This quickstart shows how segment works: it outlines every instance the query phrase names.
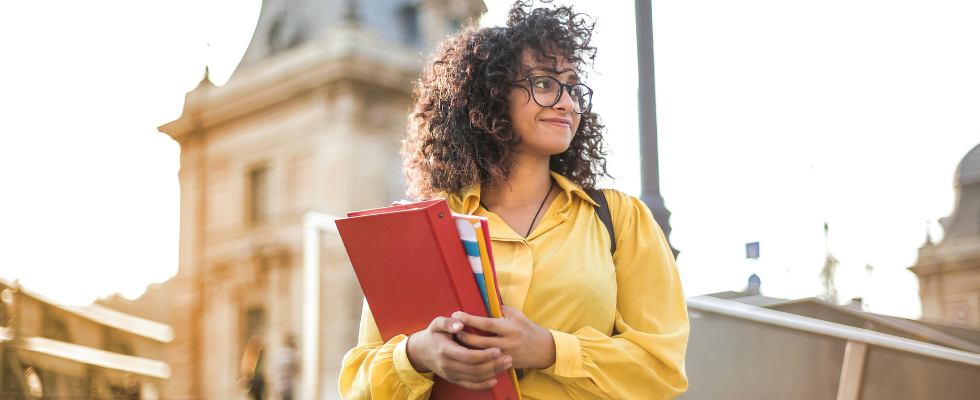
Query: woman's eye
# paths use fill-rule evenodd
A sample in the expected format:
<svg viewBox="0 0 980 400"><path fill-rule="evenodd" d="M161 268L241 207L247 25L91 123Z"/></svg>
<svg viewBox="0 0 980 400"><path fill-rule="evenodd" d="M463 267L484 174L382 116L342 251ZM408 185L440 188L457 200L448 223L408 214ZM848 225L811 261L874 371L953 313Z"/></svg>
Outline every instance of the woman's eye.
<svg viewBox="0 0 980 400"><path fill-rule="evenodd" d="M552 85L552 84L549 80L545 79L539 79L534 82L534 86L535 88L546 89L550 89Z"/></svg>

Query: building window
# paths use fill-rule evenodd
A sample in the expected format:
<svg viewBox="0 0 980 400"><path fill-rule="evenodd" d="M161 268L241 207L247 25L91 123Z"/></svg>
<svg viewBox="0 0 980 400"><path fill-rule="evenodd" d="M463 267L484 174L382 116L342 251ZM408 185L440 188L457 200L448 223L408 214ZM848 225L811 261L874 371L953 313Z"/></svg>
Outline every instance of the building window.
<svg viewBox="0 0 980 400"><path fill-rule="evenodd" d="M62 317L62 312L59 310L54 310L47 306L44 306L42 313L42 323L40 331L40 336L45 338L70 343L72 342L70 332L67 324Z"/></svg>
<svg viewBox="0 0 980 400"><path fill-rule="evenodd" d="M418 20L418 11L416 7L412 5L405 5L399 12L398 17L401 26L402 34L401 36L405 43L412 45L418 45L420 41L420 34Z"/></svg>
<svg viewBox="0 0 980 400"><path fill-rule="evenodd" d="M244 319L243 324L240 328L243 335L242 341L245 345L242 352L247 352L248 343L251 341L255 344L261 344L264 338L266 325L266 315L265 308L261 306L253 306L246 309L244 313Z"/></svg>
<svg viewBox="0 0 980 400"><path fill-rule="evenodd" d="M135 355L130 338L126 336L126 334L119 332L115 329L104 325L103 330L102 341L102 349L110 352L128 355Z"/></svg>
<svg viewBox="0 0 980 400"><path fill-rule="evenodd" d="M257 167L250 170L249 175L248 203L249 215L249 221L253 224L260 224L266 221L269 215L270 198L269 193L268 171L266 167Z"/></svg>
<svg viewBox="0 0 980 400"><path fill-rule="evenodd" d="M260 336L264 334L266 319L265 311L264 307L259 306L257 307L252 307L246 310L245 317L245 336L246 340L254 336Z"/></svg>

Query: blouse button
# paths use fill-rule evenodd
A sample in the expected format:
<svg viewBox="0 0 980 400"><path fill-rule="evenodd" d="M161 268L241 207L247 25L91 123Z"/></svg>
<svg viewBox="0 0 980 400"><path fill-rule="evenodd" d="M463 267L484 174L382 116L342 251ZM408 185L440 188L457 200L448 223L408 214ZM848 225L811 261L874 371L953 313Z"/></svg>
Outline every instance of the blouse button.
<svg viewBox="0 0 980 400"><path fill-rule="evenodd" d="M566 364L564 367L565 372L570 372L571 368L570 366Z"/></svg>
<svg viewBox="0 0 980 400"><path fill-rule="evenodd" d="M417 382L417 383L421 385L425 383L424 382L422 379L418 379Z"/></svg>

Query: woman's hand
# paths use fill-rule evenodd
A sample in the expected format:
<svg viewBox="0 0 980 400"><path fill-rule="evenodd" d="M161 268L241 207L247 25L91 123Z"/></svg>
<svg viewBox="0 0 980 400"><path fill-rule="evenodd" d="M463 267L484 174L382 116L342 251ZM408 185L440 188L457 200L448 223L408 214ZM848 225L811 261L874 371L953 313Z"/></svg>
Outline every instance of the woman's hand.
<svg viewBox="0 0 980 400"><path fill-rule="evenodd" d="M513 368L527 368L544 369L553 365L556 360L556 351L554 339L551 332L531 321L519 311L507 306L502 306L503 318L489 318L473 316L462 312L453 313L453 317L458 318L463 324L497 335L496 337L481 336L460 331L456 333L457 338L467 345L483 349L499 349L504 355L513 357Z"/></svg>
<svg viewBox="0 0 980 400"><path fill-rule="evenodd" d="M489 389L498 382L492 377L512 367L512 357L503 355L498 348L488 347L481 350L471 350L457 344L453 339L453 334L460 332L464 324L456 318L437 317L432 321L427 329L413 334L407 340L407 355L413 368L420 373L433 372L449 381L470 389Z"/></svg>

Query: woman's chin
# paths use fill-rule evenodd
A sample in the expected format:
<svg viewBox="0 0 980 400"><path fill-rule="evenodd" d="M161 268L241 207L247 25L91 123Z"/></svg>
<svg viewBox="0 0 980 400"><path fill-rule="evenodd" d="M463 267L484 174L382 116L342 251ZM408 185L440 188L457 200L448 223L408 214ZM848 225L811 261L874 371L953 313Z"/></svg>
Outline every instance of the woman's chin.
<svg viewBox="0 0 980 400"><path fill-rule="evenodd" d="M566 151L569 147L569 143L564 143L564 144L556 146L552 146L547 149L548 150L543 153L550 155L548 156L560 154Z"/></svg>
<svg viewBox="0 0 980 400"><path fill-rule="evenodd" d="M556 144L544 146L540 145L527 146L527 143L522 149L515 149L516 153L524 156L541 157L548 157L563 153L568 149L569 145L568 143L559 143L561 144Z"/></svg>

